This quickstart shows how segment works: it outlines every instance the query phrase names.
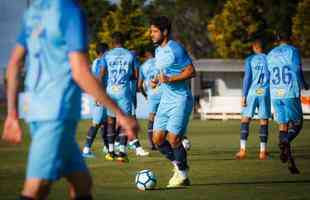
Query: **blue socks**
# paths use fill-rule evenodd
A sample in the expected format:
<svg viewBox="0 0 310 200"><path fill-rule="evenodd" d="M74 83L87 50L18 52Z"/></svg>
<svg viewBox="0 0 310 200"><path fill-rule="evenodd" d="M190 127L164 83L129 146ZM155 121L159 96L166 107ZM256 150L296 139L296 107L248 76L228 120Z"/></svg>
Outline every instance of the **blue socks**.
<svg viewBox="0 0 310 200"><path fill-rule="evenodd" d="M241 123L240 130L240 136L241 140L247 140L249 133L249 123Z"/></svg>
<svg viewBox="0 0 310 200"><path fill-rule="evenodd" d="M95 126L91 126L89 129L87 137L85 146L89 148L91 148L92 145L97 133L99 127Z"/></svg>
<svg viewBox="0 0 310 200"><path fill-rule="evenodd" d="M268 125L261 125L260 128L260 139L262 143L267 143L268 139Z"/></svg>
<svg viewBox="0 0 310 200"><path fill-rule="evenodd" d="M184 171L188 169L187 160L187 153L182 144L181 143L178 147L174 148L173 147L173 151L175 159L175 160L177 163L178 168L180 171Z"/></svg>
<svg viewBox="0 0 310 200"><path fill-rule="evenodd" d="M166 156L166 158L172 162L173 161L175 161L175 158L174 153L170 144L167 140L164 140L162 144L158 145L158 146L160 153L161 153Z"/></svg>
<svg viewBox="0 0 310 200"><path fill-rule="evenodd" d="M300 123L295 123L295 124L293 123L291 127L288 130L287 138L289 142L293 141L300 132L302 128L303 122L302 124L302 120Z"/></svg>

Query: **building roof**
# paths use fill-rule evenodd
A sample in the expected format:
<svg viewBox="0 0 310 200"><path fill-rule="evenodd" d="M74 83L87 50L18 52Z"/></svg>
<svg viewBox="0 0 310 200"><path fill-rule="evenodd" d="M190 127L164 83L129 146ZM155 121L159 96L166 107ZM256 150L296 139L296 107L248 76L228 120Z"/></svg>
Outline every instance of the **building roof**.
<svg viewBox="0 0 310 200"><path fill-rule="evenodd" d="M236 59L197 59L199 60L194 60L194 64L196 68L197 71L204 72L243 72L244 70L243 63L244 65L244 60ZM303 71L310 72L310 59L308 58L306 59L302 59L303 67Z"/></svg>

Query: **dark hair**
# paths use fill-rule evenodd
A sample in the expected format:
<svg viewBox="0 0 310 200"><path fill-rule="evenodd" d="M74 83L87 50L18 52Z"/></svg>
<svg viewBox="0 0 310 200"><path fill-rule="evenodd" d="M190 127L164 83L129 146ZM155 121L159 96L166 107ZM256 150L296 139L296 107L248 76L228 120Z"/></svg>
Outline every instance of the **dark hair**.
<svg viewBox="0 0 310 200"><path fill-rule="evenodd" d="M164 16L158 16L153 18L152 17L150 24L150 25L154 25L156 27L162 32L164 32L166 29L168 33L168 36L171 32L172 25L171 24L170 19L169 21L168 17Z"/></svg>
<svg viewBox="0 0 310 200"><path fill-rule="evenodd" d="M112 39L114 43L119 44L124 44L125 38L124 40L124 35L120 32L113 32L111 36Z"/></svg>
<svg viewBox="0 0 310 200"><path fill-rule="evenodd" d="M102 53L103 54L109 49L108 45L105 43L100 43L96 45L96 53L98 54Z"/></svg>
<svg viewBox="0 0 310 200"><path fill-rule="evenodd" d="M282 25L277 29L276 34L276 39L279 41L286 41L290 40L290 38L292 34L290 27L290 25L289 27L286 23L285 25Z"/></svg>
<svg viewBox="0 0 310 200"><path fill-rule="evenodd" d="M145 54L147 52L151 53L154 57L155 53L155 46L152 44L148 44L142 48L140 52L140 56L142 56L142 58Z"/></svg>

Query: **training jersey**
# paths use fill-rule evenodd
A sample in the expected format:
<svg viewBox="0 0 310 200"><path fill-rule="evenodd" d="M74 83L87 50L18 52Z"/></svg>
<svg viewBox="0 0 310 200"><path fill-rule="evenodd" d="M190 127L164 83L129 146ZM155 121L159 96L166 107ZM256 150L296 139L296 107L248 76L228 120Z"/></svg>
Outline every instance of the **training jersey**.
<svg viewBox="0 0 310 200"><path fill-rule="evenodd" d="M150 58L144 62L140 68L140 79L144 81L144 85L146 89L146 94L147 92L148 99L160 100L162 92L161 89L161 85L159 84L154 88L151 87L151 80L155 79L158 74L159 76L159 69L155 67L155 58Z"/></svg>
<svg viewBox="0 0 310 200"><path fill-rule="evenodd" d="M160 46L156 48L155 53L155 65L157 69L167 76L172 76L180 74L189 64L192 64L192 61L184 47L177 42L173 40L169 40L167 44L163 47ZM191 95L189 80L180 81L171 83L165 83L161 85L162 92L161 102L167 102L172 103L181 99L186 98Z"/></svg>
<svg viewBox="0 0 310 200"><path fill-rule="evenodd" d="M242 94L244 97L251 96L269 96L269 73L267 63L267 59L266 55L262 53L258 53L250 56L246 58L245 63L244 70L245 68L245 74L243 82L243 89Z"/></svg>
<svg viewBox="0 0 310 200"><path fill-rule="evenodd" d="M101 60L103 68L107 71L108 75L107 86L107 92L111 95L120 95L124 97L132 96L132 87L131 83L133 76L134 70L138 68L138 64L137 60L133 54L128 50L124 48L114 48L107 52L106 53Z"/></svg>
<svg viewBox="0 0 310 200"><path fill-rule="evenodd" d="M74 81L68 56L70 52L87 52L87 34L85 18L80 9L76 4L74 0L34 0L24 15L20 33L17 39L17 43L26 49L28 59L28 63L25 84L24 102L22 106L27 121L53 120L58 119L76 119L80 117L81 97L81 93L80 89Z"/></svg>
<svg viewBox="0 0 310 200"><path fill-rule="evenodd" d="M295 98L299 98L301 94L302 75L301 62L301 58L299 53L297 49L291 45L285 44L281 44L270 51L267 57L268 64L268 68L270 73L270 90L272 99Z"/></svg>
<svg viewBox="0 0 310 200"><path fill-rule="evenodd" d="M97 78L99 78L101 71L103 68L102 63L101 61L102 57L98 58L96 58L93 62L91 68L92 74ZM102 85L105 87L107 83L106 84L107 80L107 76L104 76L102 80L101 81Z"/></svg>

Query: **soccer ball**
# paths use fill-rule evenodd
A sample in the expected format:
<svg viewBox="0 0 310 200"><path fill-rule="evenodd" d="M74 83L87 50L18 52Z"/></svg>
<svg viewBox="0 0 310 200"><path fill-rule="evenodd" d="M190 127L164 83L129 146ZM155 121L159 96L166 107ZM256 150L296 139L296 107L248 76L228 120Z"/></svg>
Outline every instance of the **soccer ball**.
<svg viewBox="0 0 310 200"><path fill-rule="evenodd" d="M135 179L135 183L137 188L140 190L144 191L147 190L154 189L156 185L156 177L152 171L150 170L143 170L138 172L137 173Z"/></svg>

